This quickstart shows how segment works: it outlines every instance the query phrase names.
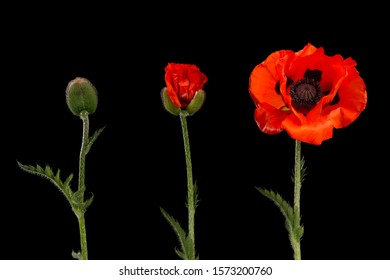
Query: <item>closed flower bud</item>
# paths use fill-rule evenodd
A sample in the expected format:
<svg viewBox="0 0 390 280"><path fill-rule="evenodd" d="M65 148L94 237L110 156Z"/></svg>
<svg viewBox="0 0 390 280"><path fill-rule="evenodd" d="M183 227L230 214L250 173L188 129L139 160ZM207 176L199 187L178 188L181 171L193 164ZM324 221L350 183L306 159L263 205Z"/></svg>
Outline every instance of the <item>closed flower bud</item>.
<svg viewBox="0 0 390 280"><path fill-rule="evenodd" d="M88 80L84 78L78 77L68 83L66 90L66 102L68 107L73 114L80 117L81 112L85 111L89 114L93 114L96 110L98 101L97 91L93 84Z"/></svg>
<svg viewBox="0 0 390 280"><path fill-rule="evenodd" d="M166 86L162 92L162 99L165 109L174 115L179 115L180 111L183 110L187 111L188 115L192 115L200 109L203 104L205 97L205 93L203 90L203 86L208 80L207 76L199 70L199 69L196 65L175 63L169 63L165 68L165 78Z"/></svg>

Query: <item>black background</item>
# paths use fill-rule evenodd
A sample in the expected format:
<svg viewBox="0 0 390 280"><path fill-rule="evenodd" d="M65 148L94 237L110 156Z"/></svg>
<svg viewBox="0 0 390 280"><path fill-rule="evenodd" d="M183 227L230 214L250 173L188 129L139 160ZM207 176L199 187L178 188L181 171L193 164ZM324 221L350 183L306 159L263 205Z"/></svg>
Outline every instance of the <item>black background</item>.
<svg viewBox="0 0 390 280"><path fill-rule="evenodd" d="M302 242L302 259L387 259L390 248L388 222L388 156L387 133L388 81L385 74L386 60L385 26L380 15L369 16L369 9L336 10L330 7L308 9L287 7L247 7L242 10L233 5L215 8L212 12L209 7L103 6L34 6L6 11L14 15L3 24L2 139L2 174L0 198L0 259L71 259L71 251L80 249L77 220L64 196L48 181L20 170L16 163L49 165L54 169L60 168L63 179L72 172L77 177L79 151L81 142L82 121L69 112L65 102L65 89L68 82L76 77L85 77L95 85L99 94L98 110L90 118L91 133L105 125L105 130L95 143L87 157L86 168L87 196L93 191L95 198L86 215L89 259L178 259L173 248L178 245L176 236L159 211L161 206L186 228L186 174L180 120L163 110L159 91L165 86L164 67L170 62L196 64L209 80L204 87L208 97L202 109L188 120L194 178L199 186L200 203L196 213L196 246L201 259L293 259L283 217L276 206L257 192L255 186L266 187L278 192L289 202L293 199L292 171L294 162L294 141L284 132L274 136L263 134L253 120L254 105L247 91L250 72L272 52L281 49L300 50L309 42L318 47L323 47L328 55L341 54L344 58L351 57L357 61L357 68L367 85L368 105L357 120L348 127L334 131L334 137L317 146L302 143L302 153L306 160L308 174L302 188L301 209L305 232Z"/></svg>

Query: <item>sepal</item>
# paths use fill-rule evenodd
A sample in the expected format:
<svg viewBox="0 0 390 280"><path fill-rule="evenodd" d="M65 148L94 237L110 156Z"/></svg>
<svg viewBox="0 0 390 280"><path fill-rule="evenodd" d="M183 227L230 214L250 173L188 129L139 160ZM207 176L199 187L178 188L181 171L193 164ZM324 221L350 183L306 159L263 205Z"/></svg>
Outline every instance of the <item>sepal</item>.
<svg viewBox="0 0 390 280"><path fill-rule="evenodd" d="M195 114L196 112L200 110L204 103L206 96L205 92L204 90L200 90L195 93L194 97L191 101L186 108L186 110L189 114L191 116Z"/></svg>
<svg viewBox="0 0 390 280"><path fill-rule="evenodd" d="M167 111L173 115L177 116L180 114L181 108L178 107L173 103L168 94L168 91L166 87L165 87L161 90L161 94L160 92L162 102L165 109Z"/></svg>

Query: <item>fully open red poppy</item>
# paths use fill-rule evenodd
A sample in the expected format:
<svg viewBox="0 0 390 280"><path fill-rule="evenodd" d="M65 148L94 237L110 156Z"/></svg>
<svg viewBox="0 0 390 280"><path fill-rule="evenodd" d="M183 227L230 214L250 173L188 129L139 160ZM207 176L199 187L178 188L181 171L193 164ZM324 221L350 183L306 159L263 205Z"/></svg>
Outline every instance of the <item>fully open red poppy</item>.
<svg viewBox="0 0 390 280"><path fill-rule="evenodd" d="M351 58L343 59L342 55L326 56L323 48L317 48L309 43L302 50L295 52L288 50L277 51L268 56L265 61L255 67L250 76L249 83L249 92L256 106L255 115L255 120L260 130L268 134L275 134L285 130L294 139L311 144L320 145L323 141L332 137L334 128L342 128L352 123L366 107L367 101L366 85L356 69L356 62Z"/></svg>
<svg viewBox="0 0 390 280"><path fill-rule="evenodd" d="M189 64L169 63L165 68L165 80L167 87L168 95L172 102L175 106L182 109L186 109L187 107L193 99L196 93L202 89L204 84L208 79L205 74L202 73L196 65Z"/></svg>

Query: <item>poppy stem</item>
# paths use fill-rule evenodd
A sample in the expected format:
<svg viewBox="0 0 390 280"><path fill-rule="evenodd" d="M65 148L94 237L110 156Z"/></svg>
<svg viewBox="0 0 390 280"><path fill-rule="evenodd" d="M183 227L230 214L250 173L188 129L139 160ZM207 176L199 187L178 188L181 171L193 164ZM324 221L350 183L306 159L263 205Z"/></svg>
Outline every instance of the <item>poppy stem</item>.
<svg viewBox="0 0 390 280"><path fill-rule="evenodd" d="M87 111L80 112L80 117L83 123L83 127L82 142L79 159L79 169L78 190L79 200L84 202L84 194L86 189L85 182L85 164L86 160L87 148L89 137L89 120ZM87 241L85 221L85 210L83 206L78 209L73 209L77 217L79 225L80 237L81 250L80 259L83 260L87 260L88 258Z"/></svg>
<svg viewBox="0 0 390 280"><path fill-rule="evenodd" d="M187 197L188 219L188 231L189 237L192 241L192 256L188 256L192 259L195 259L195 213L196 203L195 199L196 195L194 186L193 182L192 167L190 147L188 129L186 117L189 115L187 111L181 110L180 114L180 118L183 136L185 154L187 175Z"/></svg>
<svg viewBox="0 0 390 280"><path fill-rule="evenodd" d="M294 212L294 227L300 227L300 200L302 181L302 176L301 170L302 172L301 151L301 143L299 140L295 140L295 156L294 179L294 208L293 206ZM301 249L300 240L301 236L297 236L296 230L294 230L291 237L292 246L294 251L294 260L301 260Z"/></svg>

